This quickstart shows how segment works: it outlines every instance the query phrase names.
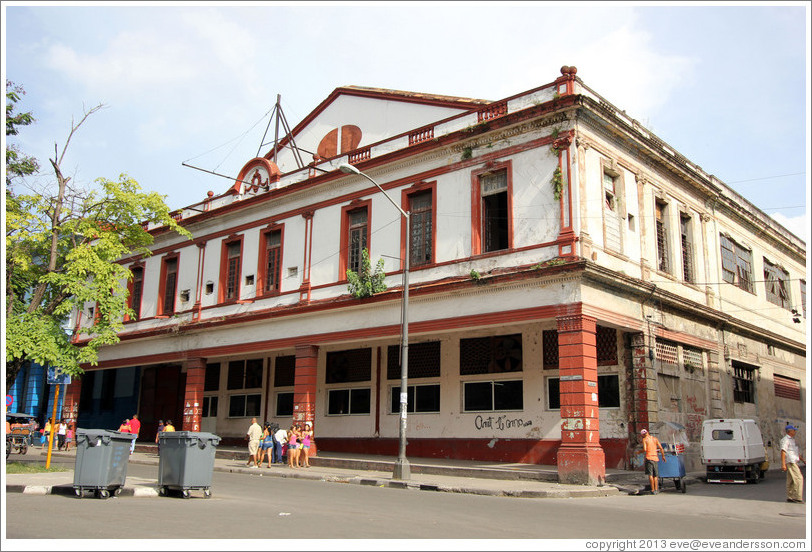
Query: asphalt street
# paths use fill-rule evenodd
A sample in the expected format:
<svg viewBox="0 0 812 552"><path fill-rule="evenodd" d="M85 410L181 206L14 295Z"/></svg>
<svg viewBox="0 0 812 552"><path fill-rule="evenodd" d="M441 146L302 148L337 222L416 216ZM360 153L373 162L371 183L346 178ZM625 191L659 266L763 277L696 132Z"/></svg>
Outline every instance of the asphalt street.
<svg viewBox="0 0 812 552"><path fill-rule="evenodd" d="M276 477L272 478L257 470L249 473L214 472L212 482L213 497L206 499L200 491L187 500L174 496L154 498L116 497L107 500L81 499L67 495L5 494L6 539L207 539L210 546L217 539L305 539L300 549L325 548L312 539L539 539L539 549L545 539L621 539L634 538L693 539L782 539L806 537L806 505L785 503L783 474L773 470L759 485L720 485L695 483L685 495L668 486L658 495L631 496L626 494L589 498L521 498L435 492ZM127 478L157 478L156 466L133 464L128 467ZM47 532L40 521L48 519Z"/></svg>

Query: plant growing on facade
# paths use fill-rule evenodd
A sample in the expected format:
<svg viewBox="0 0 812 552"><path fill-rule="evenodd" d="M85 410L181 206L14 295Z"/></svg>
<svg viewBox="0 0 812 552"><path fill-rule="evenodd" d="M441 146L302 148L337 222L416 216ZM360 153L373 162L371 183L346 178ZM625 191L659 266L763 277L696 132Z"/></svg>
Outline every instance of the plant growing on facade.
<svg viewBox="0 0 812 552"><path fill-rule="evenodd" d="M461 160L471 159L472 155L472 149L470 146L464 148L461 156Z"/></svg>
<svg viewBox="0 0 812 552"><path fill-rule="evenodd" d="M477 281L481 279L481 274L477 271L472 269L469 274L469 275L472 280Z"/></svg>
<svg viewBox="0 0 812 552"><path fill-rule="evenodd" d="M380 292L386 291L387 287L385 283L384 262L382 258L378 260L374 273L372 270L368 250L363 248L361 262L358 273L348 269L346 273L348 284L348 289L351 295L359 299L368 297Z"/></svg>
<svg viewBox="0 0 812 552"><path fill-rule="evenodd" d="M553 189L553 196L556 201L558 201L561 199L563 187L563 180L561 171L560 166L557 166L554 172L552 177L551 182Z"/></svg>

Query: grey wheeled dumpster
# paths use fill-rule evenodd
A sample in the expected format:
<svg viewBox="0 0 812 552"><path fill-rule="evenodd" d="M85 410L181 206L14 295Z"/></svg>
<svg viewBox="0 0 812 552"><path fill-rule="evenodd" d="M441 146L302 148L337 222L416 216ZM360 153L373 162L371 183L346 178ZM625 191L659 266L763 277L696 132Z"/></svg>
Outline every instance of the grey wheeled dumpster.
<svg viewBox="0 0 812 552"><path fill-rule="evenodd" d="M190 498L190 491L194 489L202 489L206 498L212 496L210 491L216 448L220 441L220 437L211 433L182 431L174 432L160 432L159 437L160 449L159 472L159 492L162 496L166 496L169 490L180 490L184 498Z"/></svg>
<svg viewBox="0 0 812 552"><path fill-rule="evenodd" d="M125 483L131 443L137 436L133 434L113 431L94 429L76 429L76 455L73 486L75 493L79 498L83 497L85 491L93 491L98 498L107 499L111 493L118 495Z"/></svg>

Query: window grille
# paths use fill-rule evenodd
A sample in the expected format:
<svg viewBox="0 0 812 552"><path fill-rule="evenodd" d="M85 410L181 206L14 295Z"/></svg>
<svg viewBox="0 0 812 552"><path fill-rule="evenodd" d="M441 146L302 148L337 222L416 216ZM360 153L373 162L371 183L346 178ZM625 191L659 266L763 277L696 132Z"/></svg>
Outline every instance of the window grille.
<svg viewBox="0 0 812 552"><path fill-rule="evenodd" d="M364 348L342 351L328 352L326 356L326 383L341 383L367 381L371 380L371 348Z"/></svg>
<svg viewBox="0 0 812 552"><path fill-rule="evenodd" d="M224 297L228 300L238 298L238 293L239 280L241 269L241 243L238 242L227 244L226 292Z"/></svg>
<svg viewBox="0 0 812 552"><path fill-rule="evenodd" d="M281 265L280 261L281 253L281 231L277 230L266 234L266 269L264 287L264 292L267 293L279 290L280 280L280 271Z"/></svg>
<svg viewBox="0 0 812 552"><path fill-rule="evenodd" d="M162 314L170 314L174 313L174 300L176 292L177 278L177 259L169 259L165 261L165 285L163 301L163 307Z"/></svg>
<svg viewBox="0 0 812 552"><path fill-rule="evenodd" d="M440 377L441 360L440 355L440 341L409 344L408 351L408 379L419 378ZM387 378L391 380L400 379L401 345L390 345L387 351Z"/></svg>
<svg viewBox="0 0 812 552"><path fill-rule="evenodd" d="M134 319L136 320L140 318L141 305L143 289L143 268L139 267L132 268L133 281L132 288L132 295L130 299L130 307L134 312Z"/></svg>
<svg viewBox="0 0 812 552"><path fill-rule="evenodd" d="M657 202L655 207L656 217L657 260L658 271L666 272L670 272L668 259L669 251L667 230L665 220L665 204Z"/></svg>
<svg viewBox="0 0 812 552"><path fill-rule="evenodd" d="M362 251L367 248L367 210L364 208L352 211L348 214L349 218L349 227L348 246L349 246L347 267L354 272L358 273L361 265Z"/></svg>
<svg viewBox="0 0 812 552"><path fill-rule="evenodd" d="M558 336L557 330L544 330L542 334L543 356L543 365L544 369L557 369L559 365Z"/></svg>
<svg viewBox="0 0 812 552"><path fill-rule="evenodd" d="M596 334L597 362L599 366L614 365L618 364L617 345L617 332L615 328L596 326Z"/></svg>
<svg viewBox="0 0 812 552"><path fill-rule="evenodd" d="M430 263L432 259L432 194L431 190L409 195L410 221L410 248L411 252L410 265L416 267Z"/></svg>
<svg viewBox="0 0 812 552"><path fill-rule="evenodd" d="M510 335L463 339L460 340L460 375L466 375L522 371L522 334L517 334Z"/></svg>
<svg viewBox="0 0 812 552"><path fill-rule="evenodd" d="M657 339L656 342L656 357L660 362L662 364L676 367L678 364L677 349L677 345L673 342Z"/></svg>
<svg viewBox="0 0 812 552"><path fill-rule="evenodd" d="M690 226L691 218L686 215L681 215L681 240L682 252L683 274L683 278L685 282L694 283L694 277L693 256Z"/></svg>
<svg viewBox="0 0 812 552"><path fill-rule="evenodd" d="M734 372L733 376L734 396L734 402L739 403L755 403L755 368L733 361L733 366Z"/></svg>
<svg viewBox="0 0 812 552"><path fill-rule="evenodd" d="M696 371L703 371L703 359L701 350L687 347L683 347L683 364L685 369L691 372Z"/></svg>

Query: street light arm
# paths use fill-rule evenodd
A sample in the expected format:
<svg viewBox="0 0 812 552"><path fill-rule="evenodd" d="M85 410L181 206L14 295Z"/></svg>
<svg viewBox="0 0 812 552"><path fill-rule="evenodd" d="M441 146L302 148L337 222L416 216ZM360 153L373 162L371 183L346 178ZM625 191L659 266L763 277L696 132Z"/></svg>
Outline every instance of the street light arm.
<svg viewBox="0 0 812 552"><path fill-rule="evenodd" d="M389 195L376 181L369 176L352 165L346 163L342 163L338 167L340 171L349 174L353 174L361 176L365 178L374 184L398 210L408 221L409 214L404 211Z"/></svg>

